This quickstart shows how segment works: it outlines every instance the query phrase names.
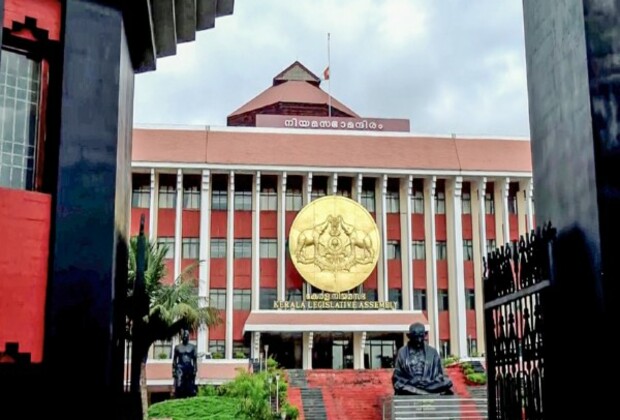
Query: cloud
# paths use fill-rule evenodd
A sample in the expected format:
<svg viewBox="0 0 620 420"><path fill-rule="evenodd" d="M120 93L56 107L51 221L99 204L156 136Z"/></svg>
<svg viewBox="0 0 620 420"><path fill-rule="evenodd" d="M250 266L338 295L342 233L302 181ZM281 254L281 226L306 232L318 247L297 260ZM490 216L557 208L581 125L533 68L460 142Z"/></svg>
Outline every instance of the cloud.
<svg viewBox="0 0 620 420"><path fill-rule="evenodd" d="M226 125L226 116L271 85L272 78L296 59L319 75L327 64L327 33L331 33L331 94L364 117L411 118L412 131L437 134L529 135L521 1L509 0L237 0L233 15L216 19L216 28L199 33L195 42L180 45L176 56L158 60L158 71L136 76L135 123Z"/></svg>

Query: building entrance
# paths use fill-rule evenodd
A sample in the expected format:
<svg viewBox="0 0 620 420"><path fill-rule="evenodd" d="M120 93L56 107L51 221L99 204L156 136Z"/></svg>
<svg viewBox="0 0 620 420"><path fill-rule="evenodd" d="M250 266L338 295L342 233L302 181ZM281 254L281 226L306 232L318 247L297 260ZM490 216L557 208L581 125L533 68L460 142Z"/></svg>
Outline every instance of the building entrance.
<svg viewBox="0 0 620 420"><path fill-rule="evenodd" d="M275 334L263 333L261 336L261 352L267 351L267 357L273 358L277 362L280 367L288 369L300 369L302 366L302 333L287 333Z"/></svg>
<svg viewBox="0 0 620 420"><path fill-rule="evenodd" d="M313 369L353 369L353 333L315 333L314 338L312 352L312 365Z"/></svg>

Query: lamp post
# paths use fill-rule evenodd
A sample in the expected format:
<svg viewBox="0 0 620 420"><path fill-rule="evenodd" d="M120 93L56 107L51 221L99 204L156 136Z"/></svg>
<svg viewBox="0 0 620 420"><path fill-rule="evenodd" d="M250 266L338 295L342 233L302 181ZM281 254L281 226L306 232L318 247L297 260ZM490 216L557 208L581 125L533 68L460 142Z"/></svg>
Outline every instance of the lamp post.
<svg viewBox="0 0 620 420"><path fill-rule="evenodd" d="M269 346L270 345L266 344L264 346L264 369L267 370L267 366L268 354Z"/></svg>
<svg viewBox="0 0 620 420"><path fill-rule="evenodd" d="M269 392L269 402L270 412L272 409L272 405L271 390L271 386L273 378L270 375L267 380L269 389L268 394Z"/></svg>

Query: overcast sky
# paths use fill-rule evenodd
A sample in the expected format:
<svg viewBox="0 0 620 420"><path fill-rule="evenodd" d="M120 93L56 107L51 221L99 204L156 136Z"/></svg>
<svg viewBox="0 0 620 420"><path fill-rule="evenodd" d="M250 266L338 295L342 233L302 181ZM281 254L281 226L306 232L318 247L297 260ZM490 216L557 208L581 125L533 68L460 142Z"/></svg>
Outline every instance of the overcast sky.
<svg viewBox="0 0 620 420"><path fill-rule="evenodd" d="M226 125L226 116L270 86L274 76L297 59L320 77L327 64L327 32L331 33L331 91L333 96L364 117L389 118L409 118L413 133L514 136L529 136L528 111L521 0L236 0L233 15L216 19L216 28L198 33L196 41L180 45L176 56L157 60L157 71L136 76L135 123Z"/></svg>

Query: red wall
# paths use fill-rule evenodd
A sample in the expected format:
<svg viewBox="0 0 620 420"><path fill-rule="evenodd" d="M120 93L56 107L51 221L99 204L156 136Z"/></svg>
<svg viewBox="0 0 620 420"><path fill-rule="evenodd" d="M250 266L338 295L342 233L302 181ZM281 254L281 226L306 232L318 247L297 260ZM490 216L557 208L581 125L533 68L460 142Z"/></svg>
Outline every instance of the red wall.
<svg viewBox="0 0 620 420"><path fill-rule="evenodd" d="M387 213L387 240L401 240L400 219L400 213Z"/></svg>
<svg viewBox="0 0 620 420"><path fill-rule="evenodd" d="M212 211L211 216L211 238L227 238L227 211Z"/></svg>
<svg viewBox="0 0 620 420"><path fill-rule="evenodd" d="M273 211L260 211L260 238L277 238L277 212Z"/></svg>
<svg viewBox="0 0 620 420"><path fill-rule="evenodd" d="M252 237L252 211L235 211L234 216L234 238L239 238L243 239Z"/></svg>
<svg viewBox="0 0 620 420"><path fill-rule="evenodd" d="M387 260L388 270L388 288L402 288L402 263L400 259Z"/></svg>
<svg viewBox="0 0 620 420"><path fill-rule="evenodd" d="M519 225L518 215L516 214L509 214L510 241L520 240L519 239L519 230L518 223Z"/></svg>
<svg viewBox="0 0 620 420"><path fill-rule="evenodd" d="M48 31L48 37L52 40L60 40L61 16L61 0L4 0L4 18L3 27L11 28L14 21L24 24L26 16L37 19L37 27ZM29 31L22 31L21 36L32 39L31 35Z"/></svg>
<svg viewBox="0 0 620 420"><path fill-rule="evenodd" d="M262 258L260 261L260 287L269 288L273 287L273 288L277 287L277 259L271 258Z"/></svg>
<svg viewBox="0 0 620 420"><path fill-rule="evenodd" d="M131 208L131 219L130 236L136 236L139 234L140 222L141 215L144 214L145 218L145 222L144 229L145 234L148 238L149 226L150 214L148 208Z"/></svg>
<svg viewBox="0 0 620 420"><path fill-rule="evenodd" d="M425 240L425 223L424 214L412 214L412 240Z"/></svg>
<svg viewBox="0 0 620 420"><path fill-rule="evenodd" d="M2 237L0 244L0 352L4 350L5 342L19 342L19 351L30 353L32 362L40 362L42 358L44 329L45 299L46 294L51 214L51 196L34 192L0 188L0 233Z"/></svg>
<svg viewBox="0 0 620 420"><path fill-rule="evenodd" d="M426 260L413 260L413 270L414 288L426 289Z"/></svg>
<svg viewBox="0 0 620 420"><path fill-rule="evenodd" d="M157 230L157 237L175 237L175 227L176 209L158 209Z"/></svg>
<svg viewBox="0 0 620 420"><path fill-rule="evenodd" d="M182 210L182 237L189 238L198 238L200 235L200 211L194 210Z"/></svg>

